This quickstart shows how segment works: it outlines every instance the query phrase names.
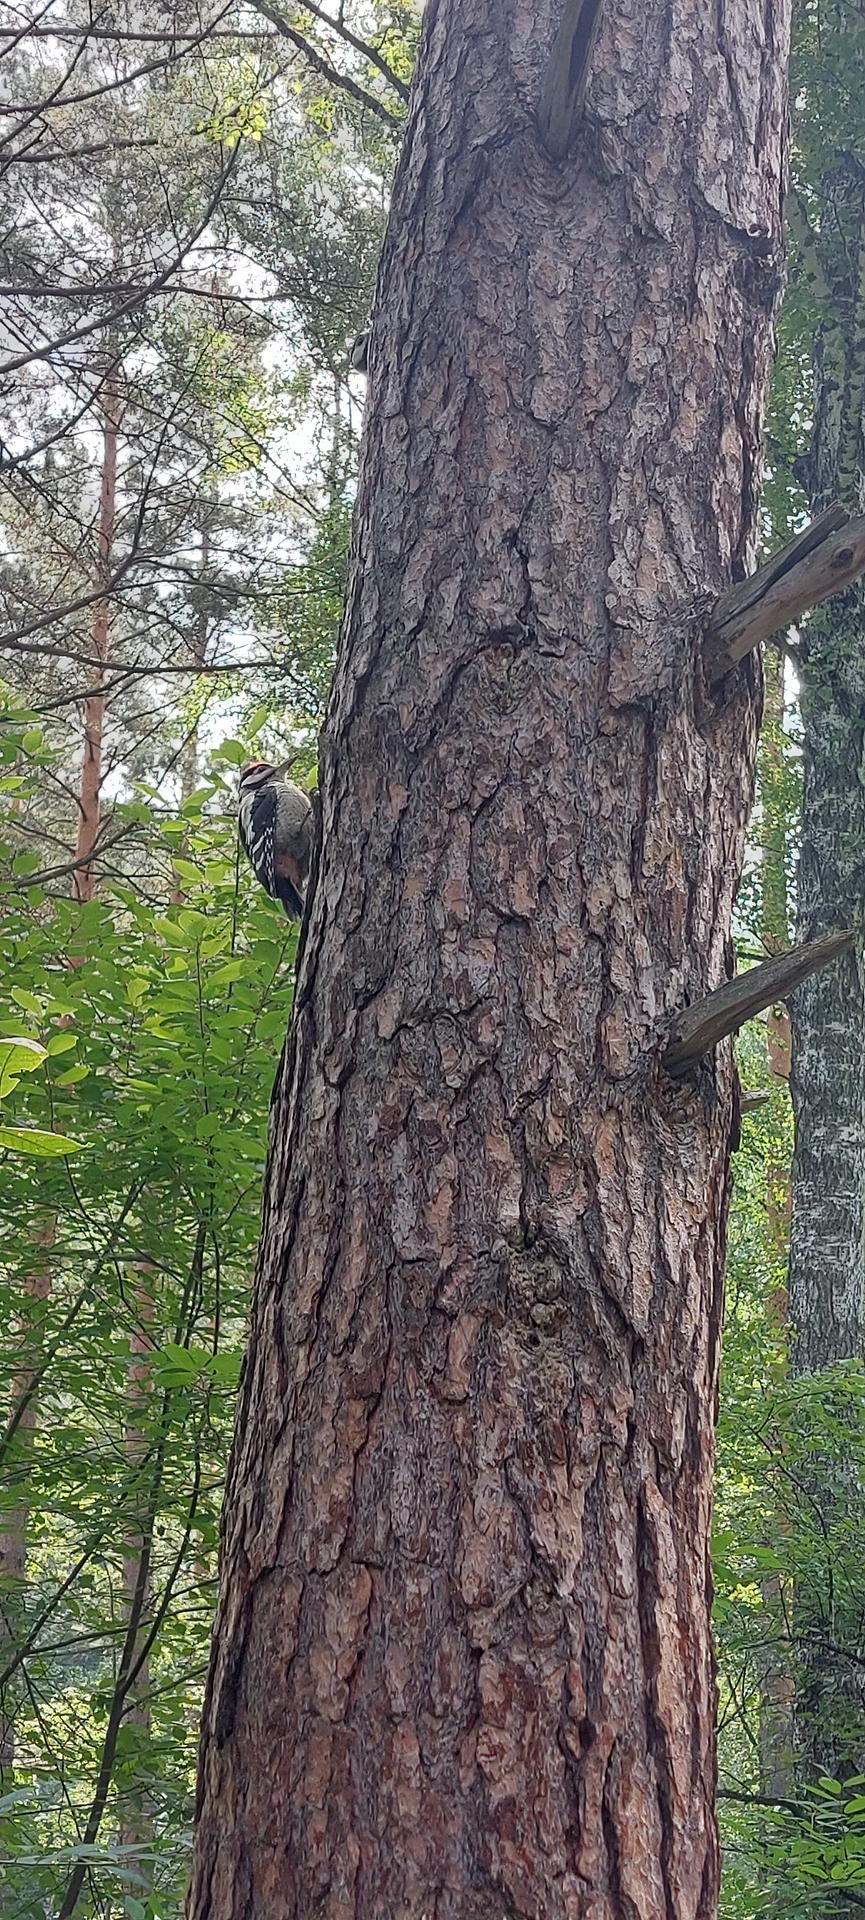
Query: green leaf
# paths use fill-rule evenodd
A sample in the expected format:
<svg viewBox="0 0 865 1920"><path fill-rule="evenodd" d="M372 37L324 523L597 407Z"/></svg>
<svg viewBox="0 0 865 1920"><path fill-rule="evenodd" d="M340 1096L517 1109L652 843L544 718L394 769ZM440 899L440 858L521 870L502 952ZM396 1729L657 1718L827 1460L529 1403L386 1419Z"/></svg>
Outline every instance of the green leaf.
<svg viewBox="0 0 865 1920"><path fill-rule="evenodd" d="M197 937L197 931L168 918L158 918L153 921L154 930L170 945L177 947L187 947L195 944Z"/></svg>
<svg viewBox="0 0 865 1920"><path fill-rule="evenodd" d="M79 1062L55 1077L55 1084L60 1087L67 1087L78 1083L89 1075L89 1067Z"/></svg>
<svg viewBox="0 0 865 1920"><path fill-rule="evenodd" d="M0 1148L30 1156L49 1158L69 1155L83 1150L82 1144L65 1136L33 1128L0 1126Z"/></svg>
<svg viewBox="0 0 865 1920"><path fill-rule="evenodd" d="M202 1370L200 1357L185 1347L170 1341L154 1355L153 1374L157 1384L163 1387L181 1387L193 1385Z"/></svg>
<svg viewBox="0 0 865 1920"><path fill-rule="evenodd" d="M46 1058L46 1048L39 1042L29 1037L22 1036L9 1038L0 1038L0 1099L18 1085L21 1075L35 1070Z"/></svg>
<svg viewBox="0 0 865 1920"><path fill-rule="evenodd" d="M240 979L247 969L247 963L241 959L232 959L207 976L206 982L207 988L218 988Z"/></svg>
<svg viewBox="0 0 865 1920"><path fill-rule="evenodd" d="M202 786L191 793L180 808L181 815L185 818L199 814L207 800L212 797L214 789L210 786Z"/></svg>
<svg viewBox="0 0 865 1920"><path fill-rule="evenodd" d="M241 766L248 758L248 748L243 742L235 738L228 738L220 746L215 757L226 760L232 765Z"/></svg>
<svg viewBox="0 0 865 1920"><path fill-rule="evenodd" d="M47 1043L47 1053L51 1058L61 1055L74 1049L78 1043L78 1034L67 1031L59 1031L52 1034Z"/></svg>
<svg viewBox="0 0 865 1920"><path fill-rule="evenodd" d="M22 737L21 744L22 750L27 754L39 751L43 744L43 733L41 727L34 727L27 730Z"/></svg>
<svg viewBox="0 0 865 1920"><path fill-rule="evenodd" d="M42 1018L44 1002L35 995L23 989L13 988L11 994L12 999L25 1010L38 1018Z"/></svg>
<svg viewBox="0 0 865 1920"><path fill-rule="evenodd" d="M209 1371L215 1382L231 1387L236 1387L239 1381L243 1358L242 1352L229 1350L210 1356Z"/></svg>

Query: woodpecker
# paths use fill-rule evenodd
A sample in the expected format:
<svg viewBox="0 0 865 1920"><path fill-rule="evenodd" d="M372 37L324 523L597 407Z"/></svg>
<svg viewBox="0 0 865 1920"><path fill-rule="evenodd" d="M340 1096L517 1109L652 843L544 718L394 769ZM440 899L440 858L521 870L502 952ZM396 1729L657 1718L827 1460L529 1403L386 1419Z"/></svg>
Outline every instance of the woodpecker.
<svg viewBox="0 0 865 1920"><path fill-rule="evenodd" d="M364 374L368 374L370 339L370 331L366 330L357 336L350 350L349 363L351 368Z"/></svg>
<svg viewBox="0 0 865 1920"><path fill-rule="evenodd" d="M242 767L239 786L239 835L242 847L260 884L271 897L279 901L290 919L301 919L304 909L304 896L312 843L312 810L308 795L285 777L286 767L256 760Z"/></svg>

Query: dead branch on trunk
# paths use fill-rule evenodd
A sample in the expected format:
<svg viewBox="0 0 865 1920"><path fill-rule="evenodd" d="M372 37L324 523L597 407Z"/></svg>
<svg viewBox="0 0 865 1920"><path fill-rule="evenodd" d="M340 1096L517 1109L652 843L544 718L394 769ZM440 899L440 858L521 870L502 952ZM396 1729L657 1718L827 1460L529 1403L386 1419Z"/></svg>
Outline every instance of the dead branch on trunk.
<svg viewBox="0 0 865 1920"><path fill-rule="evenodd" d="M758 1110L773 1099L773 1091L769 1088L751 1088L740 1090L739 1105L742 1114Z"/></svg>
<svg viewBox="0 0 865 1920"><path fill-rule="evenodd" d="M854 583L865 571L865 516L849 517L837 502L807 526L800 535L747 580L731 587L719 598L709 621L703 645L707 679L715 682L764 640L788 627L821 602Z"/></svg>
<svg viewBox="0 0 865 1920"><path fill-rule="evenodd" d="M673 1077L681 1076L725 1037L735 1032L747 1021L777 1001L785 999L802 981L853 947L854 935L851 930L834 930L821 938L808 942L764 962L721 986L677 1017L672 1035L663 1057L664 1068Z"/></svg>

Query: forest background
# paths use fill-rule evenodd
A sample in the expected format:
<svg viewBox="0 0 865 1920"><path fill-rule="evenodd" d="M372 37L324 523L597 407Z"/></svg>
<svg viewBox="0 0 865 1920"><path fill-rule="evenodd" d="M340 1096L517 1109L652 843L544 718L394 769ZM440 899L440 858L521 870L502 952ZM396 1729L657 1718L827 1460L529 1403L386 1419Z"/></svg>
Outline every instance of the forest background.
<svg viewBox="0 0 865 1920"><path fill-rule="evenodd" d="M237 861L236 770L246 757L292 758L294 777L310 785L339 625L364 388L348 357L368 312L420 24L413 4L90 5L53 0L0 12L0 1101L0 1376L6 1384L0 1452L0 1907L4 1919L174 1920L188 1871L198 1720L214 1604L219 1513L257 1235L270 1091L290 1009L296 937ZM865 1909L865 1117L854 963L841 983L825 975L797 997L800 1146L793 1166L789 1012L780 1006L742 1032L737 1051L745 1096L731 1226L716 1498L715 1561L725 1916L816 1915ZM763 545L770 554L835 496L859 506L865 375L865 25L853 6L802 0L796 25L789 267L767 441ZM767 696L749 857L736 928L740 969L825 926L851 924L865 845L863 598L855 587L765 657ZM828 1256L852 1232L856 1255L844 1326L828 1318L815 1247L800 1230L787 1283L792 1189L826 1191L826 1154L840 1140L849 1221L799 1206ZM839 1027L849 1043L841 1063L826 1051Z"/></svg>

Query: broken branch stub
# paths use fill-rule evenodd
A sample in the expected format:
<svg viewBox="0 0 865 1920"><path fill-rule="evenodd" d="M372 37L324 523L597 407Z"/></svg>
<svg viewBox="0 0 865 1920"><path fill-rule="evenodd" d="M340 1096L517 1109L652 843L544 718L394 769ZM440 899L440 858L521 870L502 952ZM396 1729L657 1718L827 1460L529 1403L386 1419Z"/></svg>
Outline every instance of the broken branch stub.
<svg viewBox="0 0 865 1920"><path fill-rule="evenodd" d="M565 0L562 18L551 49L538 114L538 129L544 145L553 159L561 163L567 155L583 102L591 59L601 18L602 0Z"/></svg>
<svg viewBox="0 0 865 1920"><path fill-rule="evenodd" d="M768 960L727 982L678 1016L669 1042L663 1056L663 1065L672 1078L683 1075L723 1039L738 1030L745 1022L777 1001L785 999L805 978L830 963L853 946L855 936L851 930L834 930L828 934Z"/></svg>
<svg viewBox="0 0 865 1920"><path fill-rule="evenodd" d="M849 586L865 572L865 516L850 518L837 502L814 520L798 537L748 579L728 589L717 601L707 627L704 644L705 671L710 682L720 679L742 658L770 636L789 627L819 603Z"/></svg>

